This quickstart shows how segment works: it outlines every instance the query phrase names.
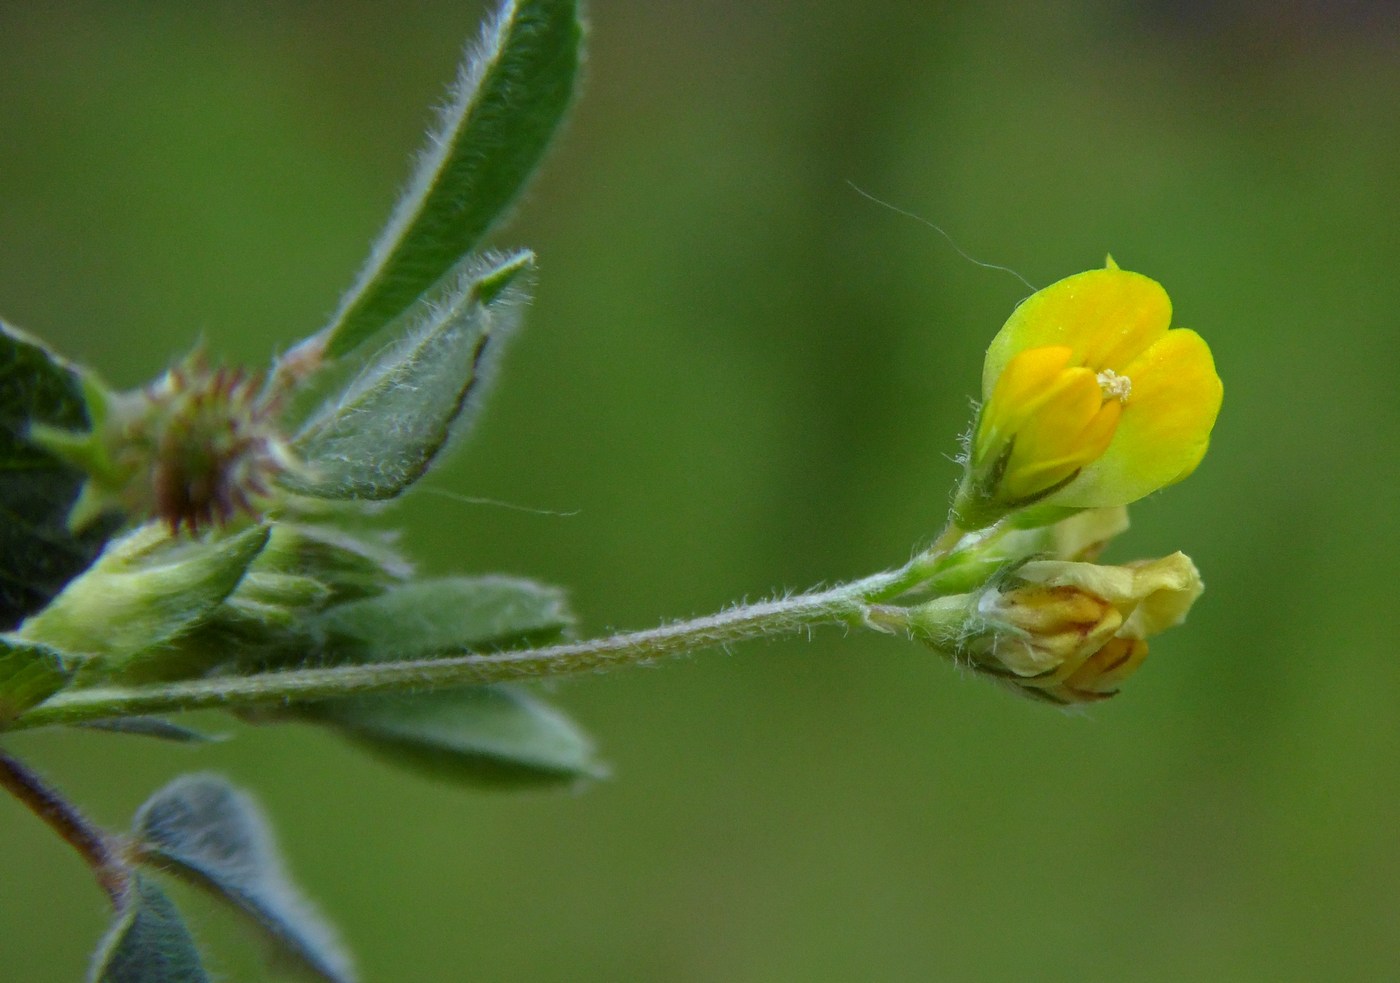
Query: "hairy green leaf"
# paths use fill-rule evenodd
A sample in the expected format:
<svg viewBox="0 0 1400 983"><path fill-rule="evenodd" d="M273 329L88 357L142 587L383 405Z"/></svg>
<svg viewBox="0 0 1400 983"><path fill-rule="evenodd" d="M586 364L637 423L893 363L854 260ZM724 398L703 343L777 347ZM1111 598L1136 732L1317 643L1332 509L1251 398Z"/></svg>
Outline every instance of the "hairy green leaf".
<svg viewBox="0 0 1400 983"><path fill-rule="evenodd" d="M570 103L579 63L582 32L576 0L508 0L485 30L482 39L469 54L406 191L328 327L330 356L345 354L400 315L472 250L518 195L538 163Z"/></svg>
<svg viewBox="0 0 1400 983"><path fill-rule="evenodd" d="M523 692L505 687L473 687L417 694L363 696L298 705L292 714L328 726L398 762L453 780L493 784L550 784L604 774L590 740L566 716ZM560 639L573 623L561 591L523 579L491 576L472 578L446 578L402 585L375 597L347 603L328 610L310 625L321 641L320 660L335 663L413 659L543 644Z"/></svg>
<svg viewBox="0 0 1400 983"><path fill-rule="evenodd" d="M281 480L293 492L320 498L384 500L397 496L425 473L473 396L483 390L490 358L518 319L527 294L518 284L519 276L533 266L533 255L523 251L507 257L481 260L468 265L450 290L429 306L405 338L389 347L373 364L305 425L292 447L305 466Z"/></svg>
<svg viewBox="0 0 1400 983"><path fill-rule="evenodd" d="M561 590L527 580L502 576L440 578L404 584L375 597L349 602L330 609L311 622L310 630L322 639L322 660L333 663L405 660L543 644L559 639L573 623Z"/></svg>
<svg viewBox="0 0 1400 983"><path fill-rule="evenodd" d="M151 881L137 874L114 924L97 951L89 977L90 983L205 983L208 979L195 945L178 912L163 892Z"/></svg>
<svg viewBox="0 0 1400 983"><path fill-rule="evenodd" d="M582 779L603 777L606 773L590 739L571 720L552 707L517 688L490 686L414 694L356 697L310 705L304 713L308 719L330 725L348 737L398 763L440 778L478 784L517 785L569 783Z"/></svg>
<svg viewBox="0 0 1400 983"><path fill-rule="evenodd" d="M0 637L0 728L31 707L43 701L66 685L70 676L59 653L46 646L26 642L10 637Z"/></svg>
<svg viewBox="0 0 1400 983"><path fill-rule="evenodd" d="M0 629L14 627L24 616L42 607L65 583L91 564L109 530L97 526L76 537L67 529L67 516L85 481L85 474L28 440L29 427L36 424L82 431L89 426L79 373L25 334L0 322Z"/></svg>
<svg viewBox="0 0 1400 983"><path fill-rule="evenodd" d="M301 969L331 983L348 983L355 978L353 966L331 927L313 909L287 877L262 812L250 798L216 775L191 775L179 777L146 801L137 814L133 829L142 860L195 883L233 906Z"/></svg>

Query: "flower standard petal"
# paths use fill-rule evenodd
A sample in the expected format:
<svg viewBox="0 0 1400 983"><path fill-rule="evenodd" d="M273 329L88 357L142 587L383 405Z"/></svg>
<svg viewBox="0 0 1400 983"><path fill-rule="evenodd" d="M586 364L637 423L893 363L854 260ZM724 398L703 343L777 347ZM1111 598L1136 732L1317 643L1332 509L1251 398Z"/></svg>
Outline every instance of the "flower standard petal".
<svg viewBox="0 0 1400 983"><path fill-rule="evenodd" d="M1163 287L1149 277L1112 266L1070 276L1036 292L1016 308L989 346L984 364L983 399L989 398L1006 364L1019 352L1042 346L1066 346L1074 350L1074 364L1119 371L1168 331L1171 319L1171 303Z"/></svg>

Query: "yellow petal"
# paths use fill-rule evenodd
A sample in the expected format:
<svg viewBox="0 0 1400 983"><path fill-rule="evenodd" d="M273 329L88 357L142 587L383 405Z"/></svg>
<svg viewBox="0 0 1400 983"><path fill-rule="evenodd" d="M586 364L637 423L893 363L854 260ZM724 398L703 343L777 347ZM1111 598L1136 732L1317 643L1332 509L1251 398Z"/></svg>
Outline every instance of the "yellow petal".
<svg viewBox="0 0 1400 983"><path fill-rule="evenodd" d="M977 435L975 461L980 462L986 455L998 453L1001 445L1016 434L1025 422L1046 402L1056 395L1056 387L1073 355L1069 348L1062 346L1048 346L1020 352L1010 360L985 405Z"/></svg>
<svg viewBox="0 0 1400 983"><path fill-rule="evenodd" d="M1111 444L1101 457L1086 467L1075 481L1046 500L1054 504L1075 507L1100 507L1130 503L1187 476L1203 457L1221 404L1223 389L1208 345L1193 331L1178 329L1169 331L1121 370L1131 380L1132 390Z"/></svg>
<svg viewBox="0 0 1400 983"><path fill-rule="evenodd" d="M1119 637L1111 640L1092 655L1072 674L1063 681L1063 686L1058 692L1059 697L1067 702L1085 702L1113 695L1124 680L1136 671L1148 655L1148 644L1140 639Z"/></svg>
<svg viewBox="0 0 1400 983"><path fill-rule="evenodd" d="M1116 607L1124 619L1118 633L1129 637L1144 638L1181 623L1204 589L1201 578L1193 562L1184 553L1176 552L1166 557L1118 566L1053 560L1032 560L1016 570L1017 578L1047 590L1073 590L1086 593Z"/></svg>
<svg viewBox="0 0 1400 983"><path fill-rule="evenodd" d="M1169 330L1172 308L1167 294L1156 281L1137 273L1121 270L1115 266L1074 275L1056 282L1027 298L1013 313L990 344L984 364L983 397L988 400L1005 366L1019 352L1042 346L1067 346L1074 351L1073 364L1089 366L1097 372L1108 368L1119 372Z"/></svg>
<svg viewBox="0 0 1400 983"><path fill-rule="evenodd" d="M1004 477L1002 493L1011 500L1034 496L1057 484L1099 457L1111 443L1121 411L1121 404L1115 400L1104 403L1098 381L1091 370L1080 368L1062 373L1063 384L1056 399L1040 408L1040 412L1026 423L1018 434Z"/></svg>
<svg viewBox="0 0 1400 983"><path fill-rule="evenodd" d="M1136 608L1129 614L1121 632L1124 636L1143 638L1159 633L1184 621L1191 607L1204 589L1198 570L1188 556L1178 551L1171 555L1154 561L1141 561L1129 565L1134 571L1134 592L1140 600Z"/></svg>

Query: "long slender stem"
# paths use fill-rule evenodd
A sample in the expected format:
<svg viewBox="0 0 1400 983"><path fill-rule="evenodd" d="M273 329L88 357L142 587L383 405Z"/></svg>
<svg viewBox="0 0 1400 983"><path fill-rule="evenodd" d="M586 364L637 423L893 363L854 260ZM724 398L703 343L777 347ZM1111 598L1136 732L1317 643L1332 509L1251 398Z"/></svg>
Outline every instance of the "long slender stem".
<svg viewBox="0 0 1400 983"><path fill-rule="evenodd" d="M92 869L100 885L117 908L122 904L131 876L130 867L123 859L119 843L113 836L90 822L55 789L25 765L0 749L0 784L71 845Z"/></svg>
<svg viewBox="0 0 1400 983"><path fill-rule="evenodd" d="M661 657L758 638L796 634L824 624L879 626L868 618L871 608L918 588L960 540L963 531L951 523L930 547L901 568L830 588L736 607L720 613L651 629L541 648L494 653L463 652L426 659L353 664L125 686L82 686L59 693L10 722L13 730L199 709L263 706L385 692L481 684L600 671L649 662Z"/></svg>
<svg viewBox="0 0 1400 983"><path fill-rule="evenodd" d="M421 660L335 666L122 687L82 687L60 693L25 713L12 726L17 729L183 710L253 706L410 689L479 684L598 671L649 662L665 656L757 638L795 634L823 624L861 624L871 601L899 590L907 579L906 568L819 591L732 608L720 613L652 629L548 647L488 654L468 653Z"/></svg>

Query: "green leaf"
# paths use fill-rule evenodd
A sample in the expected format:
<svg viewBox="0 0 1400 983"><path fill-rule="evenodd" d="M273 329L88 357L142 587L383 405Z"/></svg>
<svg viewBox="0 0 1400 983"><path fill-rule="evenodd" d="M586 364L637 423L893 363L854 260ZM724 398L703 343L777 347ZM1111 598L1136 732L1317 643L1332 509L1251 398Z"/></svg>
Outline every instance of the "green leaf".
<svg viewBox="0 0 1400 983"><path fill-rule="evenodd" d="M0 638L0 728L64 687L71 677L59 653L49 647L26 642L10 637Z"/></svg>
<svg viewBox="0 0 1400 983"><path fill-rule="evenodd" d="M133 831L142 861L187 879L233 906L301 969L331 983L348 983L355 978L353 966L331 927L313 909L288 878L276 850L267 821L253 800L216 775L190 775L177 778L145 803L137 813Z"/></svg>
<svg viewBox="0 0 1400 983"><path fill-rule="evenodd" d="M332 607L312 621L309 629L323 640L320 660L330 663L406 660L544 644L560 639L573 623L561 590L522 579L499 576L430 579L395 587L379 595Z"/></svg>
<svg viewBox="0 0 1400 983"><path fill-rule="evenodd" d="M67 529L67 516L85 481L85 474L27 439L30 426L40 424L79 431L89 427L79 372L19 331L0 322L0 629L13 627L26 615L40 608L69 580L91 564L110 528L95 527L76 537Z"/></svg>
<svg viewBox="0 0 1400 983"><path fill-rule="evenodd" d="M404 312L476 245L518 195L538 163L570 103L579 63L582 32L575 0L511 0L504 4L464 63L437 128L431 134L408 187L327 329L331 357L347 353Z"/></svg>
<svg viewBox="0 0 1400 983"><path fill-rule="evenodd" d="M504 258L480 260L467 266L448 294L430 306L405 338L389 348L337 398L330 402L308 422L293 442L293 449L305 466L282 479L283 486L299 494L328 499L384 500L395 497L420 478L451 435L453 425L473 397L484 388L489 358L518 321L526 296L517 279L533 266L533 255L523 251Z"/></svg>
<svg viewBox="0 0 1400 983"><path fill-rule="evenodd" d="M331 726L346 736L395 762L440 778L477 784L504 785L548 785L606 776L606 769L596 756L592 742L571 720L549 705L520 690L499 685L415 694L355 697L306 706L304 717Z"/></svg>
<svg viewBox="0 0 1400 983"><path fill-rule="evenodd" d="M292 714L328 726L399 763L453 780L492 784L551 784L604 775L590 739L564 715L521 691L505 687L471 687L417 694L363 696L299 705ZM497 576L446 578L402 585L377 596L336 606L313 621L311 631L322 640L319 660L333 664L411 659L547 644L564 636L573 622L561 591L526 580Z"/></svg>
<svg viewBox="0 0 1400 983"><path fill-rule="evenodd" d="M205 621L235 588L268 539L268 526L258 526L228 537L198 542L174 537L159 523L148 524L113 542L84 574L71 582L46 608L27 619L15 635L26 640L51 645L85 660L94 671L116 673L138 664L143 671L156 669L163 658L178 655L163 645Z"/></svg>
<svg viewBox="0 0 1400 983"><path fill-rule="evenodd" d="M203 983L208 979L193 941L178 912L162 891L152 882L137 874L114 924L98 949L89 977L90 983Z"/></svg>

